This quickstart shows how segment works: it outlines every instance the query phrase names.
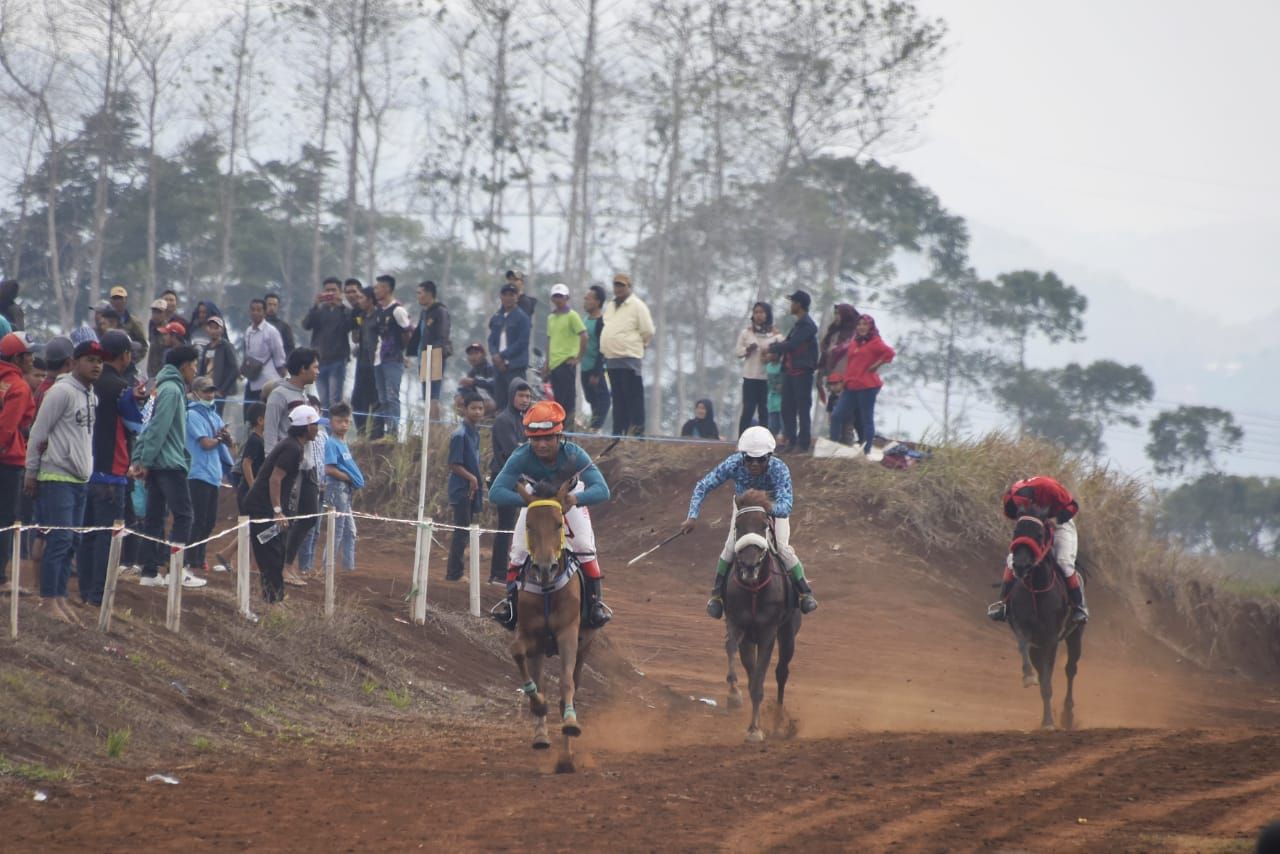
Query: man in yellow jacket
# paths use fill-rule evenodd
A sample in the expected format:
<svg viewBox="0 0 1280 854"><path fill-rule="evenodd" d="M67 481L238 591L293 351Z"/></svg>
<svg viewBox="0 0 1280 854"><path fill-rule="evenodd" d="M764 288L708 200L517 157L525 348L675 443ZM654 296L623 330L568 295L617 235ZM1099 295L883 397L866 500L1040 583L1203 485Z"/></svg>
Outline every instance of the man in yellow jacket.
<svg viewBox="0 0 1280 854"><path fill-rule="evenodd" d="M652 340L655 330L648 308L633 292L629 276L623 273L613 275L612 283L614 298L604 306L603 323L600 340L600 352L604 358L611 388L614 435L642 435L645 423L645 403L641 368L645 349Z"/></svg>

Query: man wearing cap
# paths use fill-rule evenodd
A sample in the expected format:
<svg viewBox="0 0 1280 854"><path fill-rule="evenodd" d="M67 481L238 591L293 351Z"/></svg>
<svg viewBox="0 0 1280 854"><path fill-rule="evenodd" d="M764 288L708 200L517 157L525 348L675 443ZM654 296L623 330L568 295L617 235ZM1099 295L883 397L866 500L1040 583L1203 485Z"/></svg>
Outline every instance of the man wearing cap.
<svg viewBox="0 0 1280 854"><path fill-rule="evenodd" d="M224 319L218 315L211 315L205 323L205 329L209 340L201 347L197 370L198 376L209 378L216 393L214 407L220 419L226 402L234 392L239 378L239 366L234 348L226 337L226 328Z"/></svg>
<svg viewBox="0 0 1280 854"><path fill-rule="evenodd" d="M56 336L45 342L43 359L46 371L45 377L33 394L37 415L47 393L60 378L72 370L75 346L69 338L64 336Z"/></svg>
<svg viewBox="0 0 1280 854"><path fill-rule="evenodd" d="M529 347L531 331L531 317L518 307L519 288L509 280L500 290L501 307L489 320L488 344L495 370L494 400L499 411L507 406L509 386L516 379L523 380L529 363Z"/></svg>
<svg viewBox="0 0 1280 854"><path fill-rule="evenodd" d="M47 393L32 425L27 445L24 487L27 496L34 497L37 523L62 530L47 530L40 565L40 594L50 617L79 625L79 620L66 601L72 559L79 537L72 529L83 525L88 486L93 467L92 446L97 399L92 387L101 373L103 351L98 341L86 341L76 346L72 354L72 368L57 381Z"/></svg>
<svg viewBox="0 0 1280 854"><path fill-rule="evenodd" d="M128 309L128 291L122 286L118 285L111 288L109 294L109 301L112 308L116 311L120 318L120 327L129 335L131 339L143 345L143 355L145 356L147 340L146 332L142 324Z"/></svg>
<svg viewBox="0 0 1280 854"><path fill-rule="evenodd" d="M0 584L13 592L18 585L8 581L7 564L10 557L13 532L6 530L17 521L21 497L22 476L26 461L26 434L35 418L35 408L32 390L24 377L31 368L32 356L24 334L11 332L0 338Z"/></svg>
<svg viewBox="0 0 1280 854"><path fill-rule="evenodd" d="M118 312L106 301L102 301L94 308L94 327L99 339L106 331L120 328L120 318Z"/></svg>
<svg viewBox="0 0 1280 854"><path fill-rule="evenodd" d="M551 383L554 399L561 404L566 413L565 422L568 429L573 430L575 426L574 418L576 406L577 367L587 349L588 341L586 327L580 315L571 308L568 286L562 283L556 283L551 290L552 311L547 318L548 356L545 372Z"/></svg>
<svg viewBox="0 0 1280 854"><path fill-rule="evenodd" d="M124 330L104 331L100 343L103 353L103 370L93 386L97 400L92 441L93 470L90 479L84 521L85 527L110 527L115 520L126 520L126 497L132 438L143 417L139 408L146 398L145 388L131 387L125 376L132 360L132 341ZM84 533L77 554L77 567L82 601L99 606L103 597L111 536L110 530Z"/></svg>
<svg viewBox="0 0 1280 854"><path fill-rule="evenodd" d="M274 326L266 322L265 300L255 297L250 303L249 312L251 322L242 339L243 355L240 372L246 379L243 401L246 424L251 403L261 400L262 390L267 383L284 375L286 367L286 357L282 340Z"/></svg>
<svg viewBox="0 0 1280 854"><path fill-rule="evenodd" d="M517 306L525 312L532 323L538 300L525 292L526 280L522 270L506 270L505 281L517 287Z"/></svg>
<svg viewBox="0 0 1280 854"><path fill-rule="evenodd" d="M811 418L813 379L818 359L817 327L809 312L812 297L804 290L797 290L789 296L791 313L796 319L795 324L784 340L769 345L768 351L779 355L783 358L783 380L782 403L783 434L790 452L808 452L811 439Z"/></svg>
<svg viewBox="0 0 1280 854"><path fill-rule="evenodd" d="M648 308L633 292L630 277L623 273L616 273L612 279L613 299L604 307L600 351L604 358L611 388L613 416L613 433L618 436L643 434L645 427L645 409L644 390L641 370L644 352L654 336L655 328Z"/></svg>
<svg viewBox="0 0 1280 854"><path fill-rule="evenodd" d="M469 390L478 393L485 403L486 415L493 415L497 410L493 399L494 385L494 370L488 358L484 345L476 340L467 345L465 354L470 367L466 375L459 380L459 392L455 399L455 406L461 410L463 395Z"/></svg>
<svg viewBox="0 0 1280 854"><path fill-rule="evenodd" d="M419 283L417 291L417 301L422 309L417 326L407 345L408 356L418 357L420 375L430 381L430 416L434 421L440 418L440 406L439 401L443 379L431 379L430 366L422 366L421 361L428 346L433 348L433 360L439 359L443 371L447 359L451 354L451 321L447 307L437 297L437 285L430 280Z"/></svg>
<svg viewBox="0 0 1280 854"><path fill-rule="evenodd" d="M319 425L319 413L311 406L303 404L290 409L287 435L268 454L240 505L240 511L258 521L250 523L250 543L261 574L261 588L268 604L284 600L285 535L291 524L286 516L295 511L290 499L305 456L304 447L317 436Z"/></svg>
<svg viewBox="0 0 1280 854"><path fill-rule="evenodd" d="M168 541L184 545L190 541L193 512L188 483L191 458L186 446L187 423L187 387L195 379L198 355L191 345L180 345L166 353L164 366L156 377L156 393L150 421L134 443L130 476L146 480L146 509L142 532L158 540L165 540L165 518L171 511L173 519ZM159 567L168 560L167 550L160 543L149 541L144 544L141 585L152 587L164 586L168 580L159 573ZM203 587L207 581L185 571L182 581L184 587Z"/></svg>
<svg viewBox="0 0 1280 854"><path fill-rule="evenodd" d="M349 334L352 328L351 310L343 303L341 293L342 283L337 277L327 277L315 302L301 322L302 329L311 331L310 347L319 353L319 369L316 387L322 410L326 411L334 404L343 399L347 363L351 354Z"/></svg>
<svg viewBox="0 0 1280 854"><path fill-rule="evenodd" d="M158 298L151 302L149 309L148 334L149 353L147 359L147 373L149 377L156 377L164 364L164 333L159 330L170 322L167 315L168 309L168 302L162 298Z"/></svg>

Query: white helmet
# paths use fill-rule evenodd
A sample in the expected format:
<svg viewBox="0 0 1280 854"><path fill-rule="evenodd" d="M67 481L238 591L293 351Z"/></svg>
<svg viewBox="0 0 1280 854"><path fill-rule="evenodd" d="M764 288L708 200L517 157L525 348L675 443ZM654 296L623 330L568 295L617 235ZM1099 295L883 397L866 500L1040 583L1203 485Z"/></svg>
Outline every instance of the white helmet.
<svg viewBox="0 0 1280 854"><path fill-rule="evenodd" d="M748 428L742 433L738 441L737 449L749 458L760 458L765 457L773 453L776 447L776 441L769 429L763 426L756 425Z"/></svg>

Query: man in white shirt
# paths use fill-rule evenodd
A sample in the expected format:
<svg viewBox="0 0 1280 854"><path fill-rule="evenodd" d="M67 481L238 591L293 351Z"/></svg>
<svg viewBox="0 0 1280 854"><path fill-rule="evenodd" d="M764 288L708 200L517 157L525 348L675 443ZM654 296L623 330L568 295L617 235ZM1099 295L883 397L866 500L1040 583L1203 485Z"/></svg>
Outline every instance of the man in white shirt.
<svg viewBox="0 0 1280 854"><path fill-rule="evenodd" d="M246 378L243 407L247 424L250 405L261 399L263 387L270 381L285 375L286 359L282 340L279 333L266 319L266 308L264 299L256 298L250 302L250 315L251 323L243 338L243 358L241 362L241 375Z"/></svg>

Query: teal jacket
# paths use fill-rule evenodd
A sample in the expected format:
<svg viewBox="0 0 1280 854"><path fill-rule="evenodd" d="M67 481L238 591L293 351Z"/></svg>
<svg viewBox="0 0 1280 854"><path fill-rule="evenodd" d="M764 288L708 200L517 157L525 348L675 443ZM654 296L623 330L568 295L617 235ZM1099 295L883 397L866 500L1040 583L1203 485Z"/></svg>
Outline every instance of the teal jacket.
<svg viewBox="0 0 1280 854"><path fill-rule="evenodd" d="M554 467L548 466L537 459L528 443L520 446L513 452L493 482L489 493L490 502L497 506L525 507L525 502L515 490L516 485L522 474L533 480L557 480L564 476L578 472L585 490L577 495L579 505L586 506L602 503L610 498L609 487L587 453L573 442L566 441L561 443Z"/></svg>
<svg viewBox="0 0 1280 854"><path fill-rule="evenodd" d="M132 462L147 469L178 470L185 474L189 473L192 460L186 445L186 425L187 411L186 384L179 370L174 365L165 365L157 375L156 395L150 419L134 442Z"/></svg>

